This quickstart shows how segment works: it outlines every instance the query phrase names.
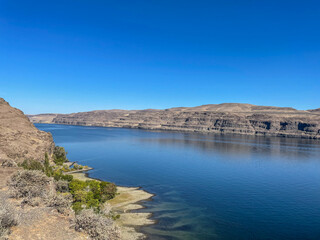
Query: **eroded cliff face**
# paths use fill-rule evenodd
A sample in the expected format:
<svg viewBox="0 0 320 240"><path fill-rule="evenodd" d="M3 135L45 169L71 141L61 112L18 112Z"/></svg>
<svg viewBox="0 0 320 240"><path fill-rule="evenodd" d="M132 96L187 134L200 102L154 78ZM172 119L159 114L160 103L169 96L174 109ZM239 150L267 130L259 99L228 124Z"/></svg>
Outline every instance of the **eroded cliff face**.
<svg viewBox="0 0 320 240"><path fill-rule="evenodd" d="M46 152L51 155L54 147L54 143L51 134L38 130L29 120L22 111L12 107L2 98L0 98L0 160L11 159L17 162L21 162L25 159L33 159L43 161Z"/></svg>
<svg viewBox="0 0 320 240"><path fill-rule="evenodd" d="M28 117L34 122L42 122L60 124L112 127L138 128L153 130L169 130L208 133L231 133L253 135L278 136L308 138L320 139L320 112L317 110L301 111L291 108L270 107L266 106L259 106L248 104L227 103L223 104L212 104L189 108L184 107L161 110L150 109L146 110L106 110L65 114L34 115Z"/></svg>

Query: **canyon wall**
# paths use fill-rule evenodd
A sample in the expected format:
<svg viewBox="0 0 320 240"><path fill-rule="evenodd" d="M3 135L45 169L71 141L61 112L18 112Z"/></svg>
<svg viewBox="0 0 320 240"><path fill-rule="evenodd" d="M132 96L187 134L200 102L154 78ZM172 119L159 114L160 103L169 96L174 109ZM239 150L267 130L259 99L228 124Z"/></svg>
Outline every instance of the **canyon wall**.
<svg viewBox="0 0 320 240"><path fill-rule="evenodd" d="M258 135L307 138L320 139L320 113L319 109L305 111L297 110L292 108L259 106L249 104L227 103L222 104L212 104L195 107L189 107L174 108L162 110L151 109L143 110L104 110L66 114L52 114L30 115L30 120L35 123L47 123L91 126L114 127L137 128L152 130L167 130L208 133L217 133L222 134L231 133L235 134Z"/></svg>

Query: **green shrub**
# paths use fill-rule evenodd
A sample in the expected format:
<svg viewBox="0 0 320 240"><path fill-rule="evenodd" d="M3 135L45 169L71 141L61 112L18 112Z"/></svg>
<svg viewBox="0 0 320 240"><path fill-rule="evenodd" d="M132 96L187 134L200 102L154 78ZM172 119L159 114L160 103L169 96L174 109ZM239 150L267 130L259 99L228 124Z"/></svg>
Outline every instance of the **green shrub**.
<svg viewBox="0 0 320 240"><path fill-rule="evenodd" d="M60 179L63 180L70 182L73 180L73 176L71 175L62 175Z"/></svg>
<svg viewBox="0 0 320 240"><path fill-rule="evenodd" d="M55 172L54 170L53 176L56 181L62 180L70 182L73 180L73 176L71 175L63 174L61 170L56 170Z"/></svg>
<svg viewBox="0 0 320 240"><path fill-rule="evenodd" d="M53 157L54 161L57 165L61 165L66 162L68 162L67 156L66 158L67 153L63 147L57 146L54 148Z"/></svg>
<svg viewBox="0 0 320 240"><path fill-rule="evenodd" d="M38 161L31 159L25 160L21 163L17 165L21 167L22 167L26 170L36 170L44 172L48 177L54 176L53 175L54 172L52 166L50 166L49 159L47 154L45 154L45 160L43 165L40 161Z"/></svg>
<svg viewBox="0 0 320 240"><path fill-rule="evenodd" d="M76 190L73 194L74 201L79 202L85 203L87 201L88 197L87 196L88 194L89 193L83 190Z"/></svg>
<svg viewBox="0 0 320 240"><path fill-rule="evenodd" d="M100 185L101 189L102 202L104 202L111 199L115 197L117 190L116 185L112 183L102 181Z"/></svg>
<svg viewBox="0 0 320 240"><path fill-rule="evenodd" d="M62 168L60 169L64 172L68 172L72 170L70 170L68 165L64 164Z"/></svg>
<svg viewBox="0 0 320 240"><path fill-rule="evenodd" d="M31 159L27 159L29 160L25 160L21 163L17 165L21 167L22 167L26 170L38 170L44 172L44 167L41 162Z"/></svg>
<svg viewBox="0 0 320 240"><path fill-rule="evenodd" d="M114 197L116 193L116 186L112 183L105 182L101 182L94 180L83 181L76 179L71 181L69 185L70 193L73 195L75 207L76 209L80 209L80 207L86 206L86 208L91 208L95 209L99 211L101 204Z"/></svg>
<svg viewBox="0 0 320 240"><path fill-rule="evenodd" d="M72 208L76 214L79 214L83 209L83 203L79 202L76 202L72 204Z"/></svg>

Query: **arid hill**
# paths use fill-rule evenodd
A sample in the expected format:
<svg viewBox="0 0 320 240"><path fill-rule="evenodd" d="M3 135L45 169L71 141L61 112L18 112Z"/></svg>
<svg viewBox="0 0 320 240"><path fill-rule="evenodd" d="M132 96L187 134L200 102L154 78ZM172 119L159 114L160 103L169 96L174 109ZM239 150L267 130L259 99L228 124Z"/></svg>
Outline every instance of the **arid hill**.
<svg viewBox="0 0 320 240"><path fill-rule="evenodd" d="M20 162L26 159L43 160L46 152L50 155L52 152L54 147L54 143L51 134L38 130L21 111L17 109L12 107L2 98L0 98L0 161L7 159L11 159L17 162Z"/></svg>
<svg viewBox="0 0 320 240"><path fill-rule="evenodd" d="M231 103L224 103L222 104L212 104L193 107L185 107L173 108L162 110L151 109L143 110L104 110L66 114L52 114L30 115L30 120L35 123L48 123L78 125L91 126L116 127L136 128L154 130L168 130L194 132L209 133L217 133L221 134L230 133L253 135L293 137L320 139L320 114L319 109L313 110L303 111L288 107L256 106L258 105Z"/></svg>

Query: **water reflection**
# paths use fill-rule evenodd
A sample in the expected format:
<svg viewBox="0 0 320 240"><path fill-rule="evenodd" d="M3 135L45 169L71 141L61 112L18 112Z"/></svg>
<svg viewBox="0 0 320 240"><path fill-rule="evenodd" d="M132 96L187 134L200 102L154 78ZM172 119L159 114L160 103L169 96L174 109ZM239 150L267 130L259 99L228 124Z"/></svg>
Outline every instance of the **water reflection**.
<svg viewBox="0 0 320 240"><path fill-rule="evenodd" d="M236 157L243 156L248 156L256 154L262 154L275 157L284 157L288 158L292 157L301 159L305 159L313 156L319 153L320 149L320 141L309 139L286 138L251 136L231 135L213 135L191 134L174 134L166 133L159 137L145 138L138 139L142 142L150 144L155 144L186 148L193 148L205 152L205 153L224 154Z"/></svg>

